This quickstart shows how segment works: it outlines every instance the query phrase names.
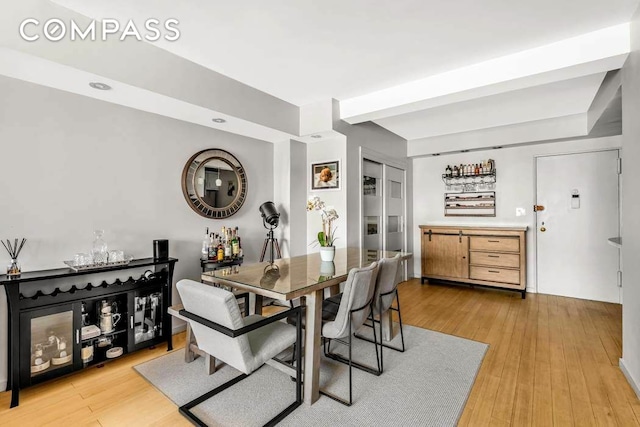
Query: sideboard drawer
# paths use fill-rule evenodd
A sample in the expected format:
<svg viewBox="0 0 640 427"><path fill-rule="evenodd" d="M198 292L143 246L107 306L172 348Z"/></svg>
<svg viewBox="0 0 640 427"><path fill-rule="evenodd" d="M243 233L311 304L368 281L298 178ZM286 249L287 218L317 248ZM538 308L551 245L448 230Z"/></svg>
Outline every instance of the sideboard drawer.
<svg viewBox="0 0 640 427"><path fill-rule="evenodd" d="M475 265L494 266L499 267L520 268L520 256L516 254L495 253L489 252L470 252L470 264Z"/></svg>
<svg viewBox="0 0 640 427"><path fill-rule="evenodd" d="M476 280L517 284L520 284L520 274L519 270L511 270L498 268L486 267L470 266L470 278Z"/></svg>
<svg viewBox="0 0 640 427"><path fill-rule="evenodd" d="M519 252L520 250L519 238L503 237L488 237L472 236L470 239L470 250L489 251Z"/></svg>

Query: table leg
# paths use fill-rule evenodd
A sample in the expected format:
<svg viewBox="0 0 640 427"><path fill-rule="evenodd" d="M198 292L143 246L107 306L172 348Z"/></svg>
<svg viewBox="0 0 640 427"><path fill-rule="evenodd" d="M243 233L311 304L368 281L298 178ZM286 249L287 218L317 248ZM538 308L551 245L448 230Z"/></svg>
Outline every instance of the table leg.
<svg viewBox="0 0 640 427"><path fill-rule="evenodd" d="M396 333L394 326L392 312L393 311L389 310L383 314L380 319L382 327L382 339L385 341L391 341L395 337Z"/></svg>
<svg viewBox="0 0 640 427"><path fill-rule="evenodd" d="M262 315L263 301L263 296L255 294L255 303L254 310L254 314L258 315Z"/></svg>
<svg viewBox="0 0 640 427"><path fill-rule="evenodd" d="M329 287L329 295L330 297L336 295L340 293L340 284Z"/></svg>
<svg viewBox="0 0 640 427"><path fill-rule="evenodd" d="M304 400L309 406L317 401L319 397L320 357L321 347L322 312L323 290L319 290L308 294L306 300L306 319L305 328L306 332L305 341L304 374Z"/></svg>
<svg viewBox="0 0 640 427"><path fill-rule="evenodd" d="M194 342L192 331L189 323L187 323L186 328L186 334L185 357L185 361L186 363L190 363L194 361L196 356L194 351L192 350L191 346Z"/></svg>

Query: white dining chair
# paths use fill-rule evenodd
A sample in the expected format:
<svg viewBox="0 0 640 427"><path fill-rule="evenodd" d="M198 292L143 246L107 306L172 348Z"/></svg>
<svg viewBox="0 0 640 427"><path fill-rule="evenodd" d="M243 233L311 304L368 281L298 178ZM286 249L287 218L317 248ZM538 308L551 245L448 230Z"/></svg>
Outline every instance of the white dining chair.
<svg viewBox="0 0 640 427"><path fill-rule="evenodd" d="M191 410L191 409L247 377L277 355L295 344L300 348L302 343L302 331L300 327L296 327L280 321L292 313L296 314L300 326L301 312L299 307L266 318L258 315L242 318L235 295L228 291L190 280L181 280L176 285L184 307L179 314L187 319L201 349L208 354L236 369L242 374L180 407L180 413L197 425L206 426ZM284 418L302 403L302 354L298 350L295 362L296 374L296 398L294 402L264 425L275 425Z"/></svg>

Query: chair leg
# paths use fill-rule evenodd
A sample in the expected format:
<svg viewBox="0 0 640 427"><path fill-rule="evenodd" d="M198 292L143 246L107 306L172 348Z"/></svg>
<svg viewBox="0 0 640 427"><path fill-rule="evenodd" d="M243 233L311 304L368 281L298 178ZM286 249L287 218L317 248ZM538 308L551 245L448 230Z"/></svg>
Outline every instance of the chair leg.
<svg viewBox="0 0 640 427"><path fill-rule="evenodd" d="M382 347L390 349L395 351L402 352L406 351L403 332L403 325L401 315L398 293L397 288L395 291L395 296L397 308L390 307L390 310L397 311L399 320L400 331L401 341L401 347L395 347L384 343L382 336L382 325L380 320L376 320L372 315L370 320L372 320L372 325L364 324L367 326L371 326L375 332L375 325L376 323L380 324L380 335L381 339L379 343L378 343L374 332L374 340L356 333L354 336L359 339L377 344L378 344ZM382 305L382 295L380 298L380 308ZM381 372L383 369L383 363L381 363ZM382 361L382 355L381 358Z"/></svg>
<svg viewBox="0 0 640 427"><path fill-rule="evenodd" d="M266 423L264 427L272 427L276 425L303 403L302 388L302 329L301 325L302 319L301 314L301 310L297 310L297 316L296 339L295 345L299 348L295 356L296 364L296 400L286 408ZM195 425L202 427L208 427L208 425L194 414L191 409L230 387L248 377L250 375L242 374L236 377L180 407L179 412Z"/></svg>
<svg viewBox="0 0 640 427"><path fill-rule="evenodd" d="M319 390L320 394L328 397L348 407L352 405L353 401L353 382L352 369L354 365L352 359L352 342L351 333L349 333L349 338L347 343L349 350L349 356L346 360L348 364L349 368L349 400L347 401L331 393L325 391L321 389ZM326 346L330 346L331 339L325 340L325 346L323 346L325 352L325 356L333 359L335 355L327 351ZM349 316L349 331L351 331L351 316ZM343 361L345 359L340 356L342 360L338 361Z"/></svg>
<svg viewBox="0 0 640 427"><path fill-rule="evenodd" d="M376 368L357 362L348 359L338 354L330 352L330 344L332 340L327 340L328 342L327 348L325 348L325 357L332 359L345 364L350 364L354 367L361 370L372 374L378 376L381 374L381 367L380 360L377 349L377 341L375 342L376 346L376 359L377 364ZM351 350L351 335L356 335L350 332L349 337L349 341L345 343L344 341L336 340L340 343L344 345L348 345ZM373 313L372 308L370 313Z"/></svg>

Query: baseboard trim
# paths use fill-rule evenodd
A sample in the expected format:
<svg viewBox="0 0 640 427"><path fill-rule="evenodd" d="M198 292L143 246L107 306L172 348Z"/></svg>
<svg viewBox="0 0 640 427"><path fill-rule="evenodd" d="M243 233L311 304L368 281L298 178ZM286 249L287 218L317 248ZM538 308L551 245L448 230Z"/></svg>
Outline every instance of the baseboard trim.
<svg viewBox="0 0 640 427"><path fill-rule="evenodd" d="M623 359L621 357L619 360L619 366L622 372L629 383L638 397L639 399L640 397L640 388L638 384L633 377L627 368Z"/></svg>
<svg viewBox="0 0 640 427"><path fill-rule="evenodd" d="M186 323L182 323L181 325L174 326L172 329L172 335L175 335L182 332L186 330Z"/></svg>
<svg viewBox="0 0 640 427"><path fill-rule="evenodd" d="M5 381L0 381L0 391L8 391L7 388L8 383L7 380L3 380Z"/></svg>

